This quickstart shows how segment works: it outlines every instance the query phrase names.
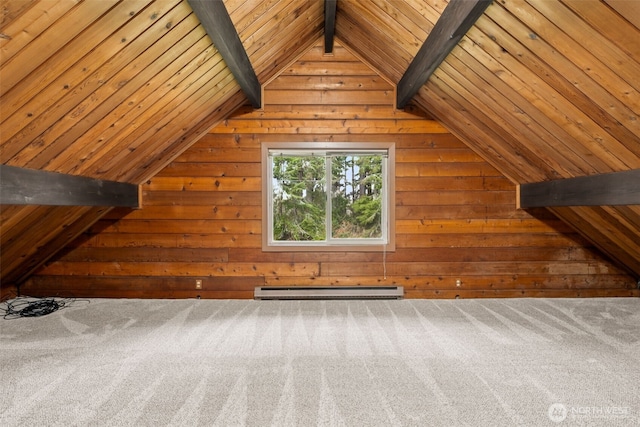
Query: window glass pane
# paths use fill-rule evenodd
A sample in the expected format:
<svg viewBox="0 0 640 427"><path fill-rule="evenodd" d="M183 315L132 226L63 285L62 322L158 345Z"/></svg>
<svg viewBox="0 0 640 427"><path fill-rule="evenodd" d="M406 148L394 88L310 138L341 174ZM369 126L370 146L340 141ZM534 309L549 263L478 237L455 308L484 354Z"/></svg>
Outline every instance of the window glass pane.
<svg viewBox="0 0 640 427"><path fill-rule="evenodd" d="M332 175L332 238L342 239L382 238L383 164L383 155L342 155L332 157L331 171Z"/></svg>
<svg viewBox="0 0 640 427"><path fill-rule="evenodd" d="M321 241L326 240L326 225L325 214L327 201L325 179L326 161L324 157L279 155L272 157L272 165L273 179L272 184L273 192L272 196L273 210L273 241Z"/></svg>
<svg viewBox="0 0 640 427"><path fill-rule="evenodd" d="M386 187L393 186L393 180L389 181L389 166L393 172L393 145L373 144L368 147L363 144L341 143L313 144L309 147L275 143L272 147L263 146L265 174L264 189L266 200L263 210L263 250L284 250L289 247L298 250L336 250L347 247L365 251L377 250L382 245L395 248L390 232L393 228L393 213L388 211L390 204L388 199L394 192Z"/></svg>

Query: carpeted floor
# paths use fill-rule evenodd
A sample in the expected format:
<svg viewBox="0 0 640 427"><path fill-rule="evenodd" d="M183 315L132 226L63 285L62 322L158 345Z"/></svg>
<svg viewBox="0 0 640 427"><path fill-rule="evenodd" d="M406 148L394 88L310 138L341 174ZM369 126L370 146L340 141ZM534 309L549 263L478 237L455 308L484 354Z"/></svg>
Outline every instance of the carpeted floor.
<svg viewBox="0 0 640 427"><path fill-rule="evenodd" d="M0 321L0 426L245 426L509 426L582 425L623 426L640 424L640 299L598 299L557 299L338 301L166 300L79 300L62 310L43 317Z"/></svg>

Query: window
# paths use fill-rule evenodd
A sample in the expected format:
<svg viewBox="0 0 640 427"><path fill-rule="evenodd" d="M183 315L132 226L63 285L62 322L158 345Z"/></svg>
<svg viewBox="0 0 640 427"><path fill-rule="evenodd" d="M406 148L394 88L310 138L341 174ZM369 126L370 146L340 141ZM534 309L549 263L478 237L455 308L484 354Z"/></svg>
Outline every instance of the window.
<svg viewBox="0 0 640 427"><path fill-rule="evenodd" d="M280 250L354 250L371 251L393 250L394 175L394 145L387 143L306 143L302 144L282 143L265 143L262 150L263 172L263 249L271 251Z"/></svg>

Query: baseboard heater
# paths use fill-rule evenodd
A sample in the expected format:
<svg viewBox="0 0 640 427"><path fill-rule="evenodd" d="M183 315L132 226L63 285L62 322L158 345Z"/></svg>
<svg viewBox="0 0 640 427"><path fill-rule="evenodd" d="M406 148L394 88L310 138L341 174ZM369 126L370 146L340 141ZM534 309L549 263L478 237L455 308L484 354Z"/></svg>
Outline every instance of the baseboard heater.
<svg viewBox="0 0 640 427"><path fill-rule="evenodd" d="M256 287L254 291L254 299L267 300L319 299L401 299L404 295L404 290L402 286L362 286L348 287L344 286L328 287L306 286L283 287L278 286L274 287Z"/></svg>

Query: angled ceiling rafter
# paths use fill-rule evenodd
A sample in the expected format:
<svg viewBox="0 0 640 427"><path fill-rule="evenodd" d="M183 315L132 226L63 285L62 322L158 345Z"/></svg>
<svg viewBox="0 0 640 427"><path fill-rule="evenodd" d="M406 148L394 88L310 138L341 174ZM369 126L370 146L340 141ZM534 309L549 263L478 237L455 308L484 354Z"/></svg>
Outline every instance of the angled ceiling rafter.
<svg viewBox="0 0 640 427"><path fill-rule="evenodd" d="M222 55L225 62L254 108L261 108L262 104L260 83L245 49L223 2L216 0L188 0L189 4L219 51Z"/></svg>
<svg viewBox="0 0 640 427"><path fill-rule="evenodd" d="M451 0L436 23L432 30L400 80L397 86L398 97L397 102L398 108L403 108L425 83L446 57L492 2L492 0Z"/></svg>
<svg viewBox="0 0 640 427"><path fill-rule="evenodd" d="M324 52L328 54L333 52L334 37L335 29L335 24L337 4L337 0L325 0L324 4L325 6L324 15L325 13L324 28Z"/></svg>

